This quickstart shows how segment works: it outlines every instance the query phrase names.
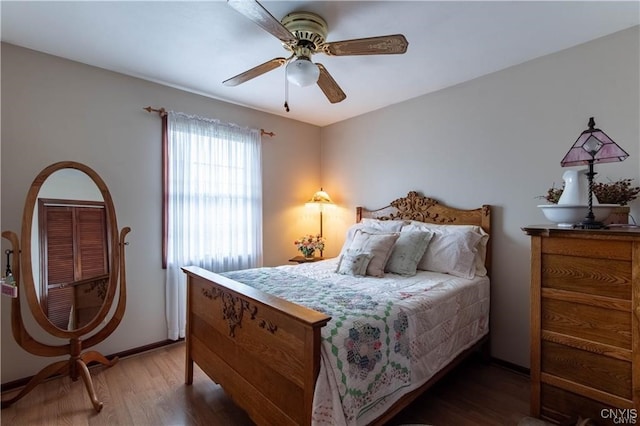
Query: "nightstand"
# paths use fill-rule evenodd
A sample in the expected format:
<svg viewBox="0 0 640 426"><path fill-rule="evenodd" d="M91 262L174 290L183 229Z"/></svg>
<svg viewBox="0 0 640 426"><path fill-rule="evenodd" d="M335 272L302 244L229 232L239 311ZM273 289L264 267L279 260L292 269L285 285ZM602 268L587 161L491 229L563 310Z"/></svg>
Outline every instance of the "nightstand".
<svg viewBox="0 0 640 426"><path fill-rule="evenodd" d="M324 260L324 257L316 257L309 259L299 255L289 259L289 262L294 262L299 264L303 263L307 263L319 261Z"/></svg>

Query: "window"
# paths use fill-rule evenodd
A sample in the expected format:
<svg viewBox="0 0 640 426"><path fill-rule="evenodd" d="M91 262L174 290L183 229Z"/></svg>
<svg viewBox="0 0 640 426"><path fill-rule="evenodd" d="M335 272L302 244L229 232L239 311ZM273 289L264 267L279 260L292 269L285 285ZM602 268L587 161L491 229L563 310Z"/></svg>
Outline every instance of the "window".
<svg viewBox="0 0 640 426"><path fill-rule="evenodd" d="M262 199L260 130L248 129L218 121L169 112L166 130L167 154L167 183L165 200L167 211L167 310L169 322L169 337L175 339L184 335L184 321L171 318L182 318L184 311L183 301L185 277L179 267L194 265L216 272L220 272L262 266Z"/></svg>

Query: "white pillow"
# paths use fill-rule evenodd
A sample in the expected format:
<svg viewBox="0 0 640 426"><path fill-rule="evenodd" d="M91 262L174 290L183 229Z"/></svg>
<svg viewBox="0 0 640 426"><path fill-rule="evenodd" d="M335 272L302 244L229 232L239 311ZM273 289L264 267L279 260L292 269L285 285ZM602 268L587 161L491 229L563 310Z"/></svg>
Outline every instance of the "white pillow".
<svg viewBox="0 0 640 426"><path fill-rule="evenodd" d="M457 230L452 231L434 230L434 235L423 258L418 265L418 269L451 274L452 275L468 279L473 278L476 272L475 258L477 253L476 247L482 237L478 232Z"/></svg>
<svg viewBox="0 0 640 426"><path fill-rule="evenodd" d="M366 274L371 276L380 277L384 276L384 269L395 243L399 236L399 233L382 234L370 233L358 228L349 249L354 250L364 253L371 253L372 257L366 269Z"/></svg>
<svg viewBox="0 0 640 426"><path fill-rule="evenodd" d="M383 232L387 233L400 232L402 227L408 223L408 221L402 220L384 220L369 218L362 218L360 222L362 224L377 231Z"/></svg>
<svg viewBox="0 0 640 426"><path fill-rule="evenodd" d="M486 253L487 245L489 238L489 234L480 227L478 227L481 236L481 240L476 247L477 251L475 258L475 262L476 268L475 274L478 276L486 276L488 272L486 268Z"/></svg>
<svg viewBox="0 0 640 426"><path fill-rule="evenodd" d="M399 237L395 243L385 268L386 271L402 275L411 276L416 274L418 263L424 255L430 241L433 236L433 232L427 230L421 231L406 231L403 229L400 233Z"/></svg>
<svg viewBox="0 0 640 426"><path fill-rule="evenodd" d="M340 258L336 271L338 274L357 276L362 276L366 275L366 269L372 257L371 253L365 253L349 249Z"/></svg>
<svg viewBox="0 0 640 426"><path fill-rule="evenodd" d="M361 223L357 223L352 225L348 228L345 236L345 240L341 249L339 256L341 256L347 252L345 251L349 248L357 230L365 230L371 233L376 233L375 229L369 228Z"/></svg>
<svg viewBox="0 0 640 426"><path fill-rule="evenodd" d="M423 258L418 265L418 270L431 270L436 262L436 273L445 270L453 275L469 278L475 276L484 276L488 273L485 266L486 248L489 236L479 225L458 225L425 223L417 221L412 221L402 229L405 230L432 230L436 234L432 240ZM460 243L457 251L459 254L447 261L434 259L433 253L429 253L432 249L431 244L438 242L432 250L443 251L443 244L450 245ZM470 250L473 255L472 265L467 267L469 262L468 253L462 253L462 250ZM456 251L449 247L449 252L444 256L454 256ZM445 239L436 237L451 233L455 234ZM454 266L456 262L460 262L459 266ZM430 255L428 264L428 255Z"/></svg>
<svg viewBox="0 0 640 426"><path fill-rule="evenodd" d="M339 256L342 256L350 246L357 230L363 230L372 234L379 233L391 233L400 232L402 226L408 223L408 221L402 220L383 220L368 218L362 218L360 222L352 225L347 230L345 240L341 249Z"/></svg>

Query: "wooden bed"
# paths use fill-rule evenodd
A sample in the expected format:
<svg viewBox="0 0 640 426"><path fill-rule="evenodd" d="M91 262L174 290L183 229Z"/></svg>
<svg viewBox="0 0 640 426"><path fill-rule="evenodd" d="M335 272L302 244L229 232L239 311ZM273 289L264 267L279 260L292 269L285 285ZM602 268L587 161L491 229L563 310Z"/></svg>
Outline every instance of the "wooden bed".
<svg viewBox="0 0 640 426"><path fill-rule="evenodd" d="M324 314L270 295L238 282L200 268L191 266L183 268L187 276L186 384L192 384L194 362L230 396L238 406L242 407L257 425L311 425L315 381L320 368L321 328L331 319ZM432 199L411 191L406 197L397 199L384 208L372 211L358 206L356 216L358 222L363 218L416 220L429 223L478 225L490 234L491 210L489 204L473 210L461 210L445 206ZM472 347L466 350L417 390L404 396L389 410L372 424L383 425L472 352L488 342L488 334ZM491 250L488 242L485 266L490 274Z"/></svg>

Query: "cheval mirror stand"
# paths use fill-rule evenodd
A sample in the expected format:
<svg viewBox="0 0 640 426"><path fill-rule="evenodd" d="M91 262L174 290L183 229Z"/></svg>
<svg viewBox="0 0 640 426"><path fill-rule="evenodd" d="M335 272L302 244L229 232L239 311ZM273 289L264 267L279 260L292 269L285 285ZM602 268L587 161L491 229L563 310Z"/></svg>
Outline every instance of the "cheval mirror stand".
<svg viewBox="0 0 640 426"><path fill-rule="evenodd" d="M87 166L80 163L66 161L49 165L35 178L27 195L22 220L21 242L16 232L3 231L1 236L10 242L13 259L8 267L18 292L11 302L11 322L14 339L22 349L34 355L46 357L69 356L68 360L54 362L38 372L16 396L1 401L2 409L19 400L46 379L56 375L69 376L75 382L81 376L96 413L100 412L103 405L98 399L87 364L96 362L111 367L118 361L117 356L110 360L97 351L87 349L105 340L117 327L123 318L126 306L125 237L131 230L127 226L118 233L114 204L107 186L97 173ZM21 300L25 298L34 319L45 332L68 343L56 345L39 342L26 330L21 310ZM117 292L119 300L109 317Z"/></svg>

